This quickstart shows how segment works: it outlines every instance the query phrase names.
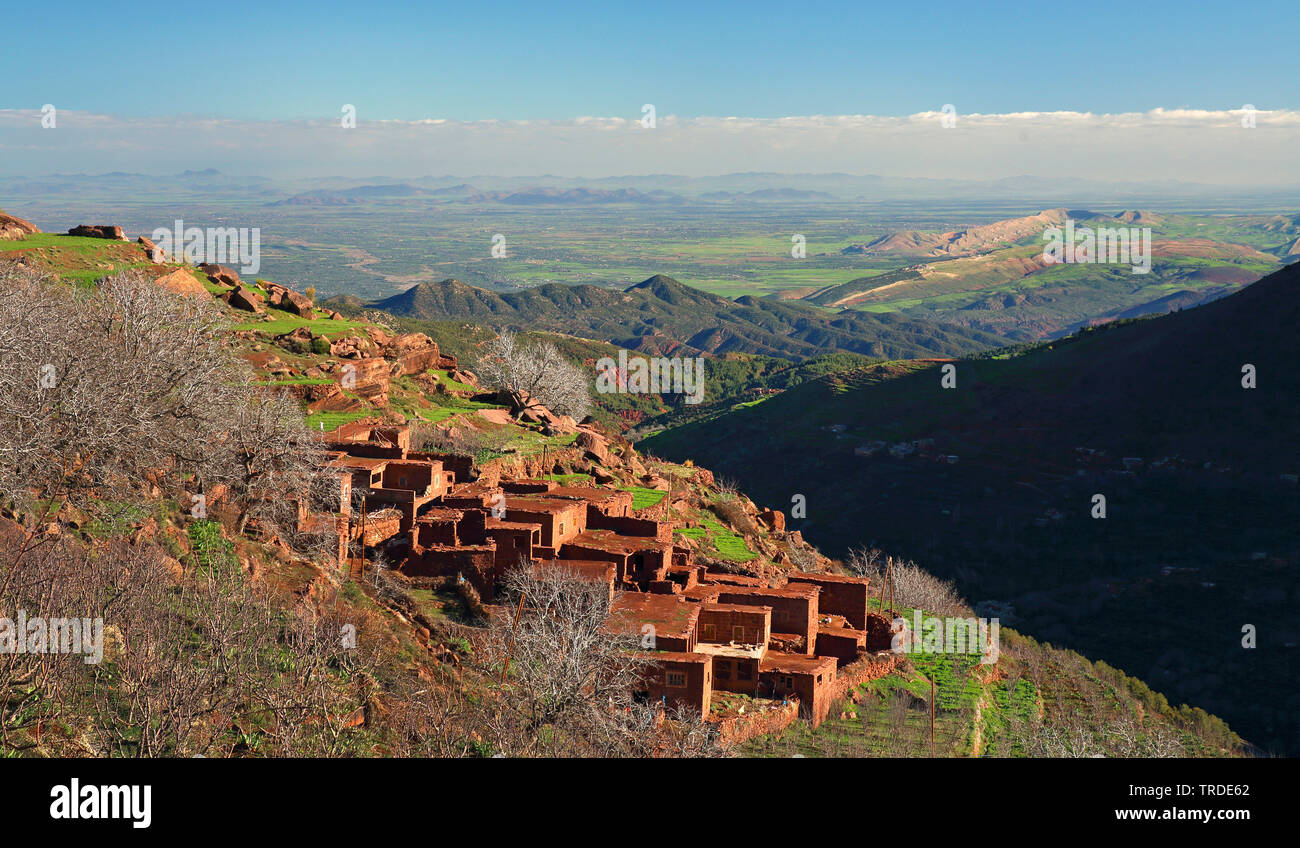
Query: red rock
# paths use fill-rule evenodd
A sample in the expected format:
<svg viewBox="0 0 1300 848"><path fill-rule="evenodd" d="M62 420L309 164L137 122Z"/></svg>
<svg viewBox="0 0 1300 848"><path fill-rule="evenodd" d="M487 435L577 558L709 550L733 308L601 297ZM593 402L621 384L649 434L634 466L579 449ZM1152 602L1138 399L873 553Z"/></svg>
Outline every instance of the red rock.
<svg viewBox="0 0 1300 848"><path fill-rule="evenodd" d="M771 530L777 532L783 532L785 528L785 516L782 511L773 509L764 509L759 514L759 519Z"/></svg>
<svg viewBox="0 0 1300 848"><path fill-rule="evenodd" d="M157 284L171 292L188 296L207 297L208 293L204 286L184 267L156 279Z"/></svg>
<svg viewBox="0 0 1300 848"><path fill-rule="evenodd" d="M0 212L0 240L20 240L31 234L35 234L41 232L36 226L23 219Z"/></svg>
<svg viewBox="0 0 1300 848"><path fill-rule="evenodd" d="M122 227L114 225L80 225L69 230L68 235L73 236L108 239L122 241L126 240Z"/></svg>
<svg viewBox="0 0 1300 848"><path fill-rule="evenodd" d="M314 308L312 302L305 296L291 290L285 290L280 303L281 308L308 319L314 318Z"/></svg>
<svg viewBox="0 0 1300 848"><path fill-rule="evenodd" d="M241 285L241 280L237 272L227 266L211 263L203 263L198 266L212 281L222 285L234 287Z"/></svg>
<svg viewBox="0 0 1300 848"><path fill-rule="evenodd" d="M230 295L229 304L236 308L256 313L265 313L264 299L256 292L241 284Z"/></svg>
<svg viewBox="0 0 1300 848"><path fill-rule="evenodd" d="M150 261L155 264L163 264L166 260L166 256L164 251L160 248L150 239L141 235L137 241L142 247Z"/></svg>

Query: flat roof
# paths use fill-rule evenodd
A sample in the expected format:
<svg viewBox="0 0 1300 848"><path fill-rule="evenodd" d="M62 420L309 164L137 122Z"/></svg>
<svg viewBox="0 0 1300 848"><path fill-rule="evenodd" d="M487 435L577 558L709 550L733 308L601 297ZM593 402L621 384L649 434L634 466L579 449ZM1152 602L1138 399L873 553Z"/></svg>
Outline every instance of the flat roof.
<svg viewBox="0 0 1300 848"><path fill-rule="evenodd" d="M615 574L615 564L606 561L559 559L555 560L542 560L536 561L536 570L553 570L571 573L582 579L598 580L602 582L611 582Z"/></svg>
<svg viewBox="0 0 1300 848"><path fill-rule="evenodd" d="M720 603L706 603L702 605L703 611L735 612L760 613L765 610L770 612L772 608L766 605L752 605Z"/></svg>
<svg viewBox="0 0 1300 848"><path fill-rule="evenodd" d="M774 672L812 674L825 671L829 667L832 671L836 666L837 660L833 657L810 656L769 651L760 664L760 672Z"/></svg>
<svg viewBox="0 0 1300 848"><path fill-rule="evenodd" d="M723 584L721 594L735 596L782 598L792 598L809 599L820 593L820 587L807 583L807 591L794 588L786 588L776 589L768 587L757 587Z"/></svg>
<svg viewBox="0 0 1300 848"><path fill-rule="evenodd" d="M552 498L545 495L520 495L507 493L504 497L506 509L517 509L523 511L536 511L550 513L557 513L569 510L576 506L584 506L584 502L578 499L570 499Z"/></svg>
<svg viewBox="0 0 1300 848"><path fill-rule="evenodd" d="M638 655L659 662L697 664L703 664L711 662L711 656L698 653L656 651L654 652L638 652Z"/></svg>
<svg viewBox="0 0 1300 848"><path fill-rule="evenodd" d="M540 530L542 525L532 522L520 522L488 517L485 521L485 529L502 529L527 531L531 532Z"/></svg>
<svg viewBox="0 0 1300 848"><path fill-rule="evenodd" d="M696 644L696 652L724 658L745 659L755 659L762 660L768 650L767 644L720 643L700 642Z"/></svg>
<svg viewBox="0 0 1300 848"><path fill-rule="evenodd" d="M568 540L565 544L580 547L587 547L607 552L628 555L642 551L650 550L663 551L672 543L658 541L652 537L623 536L605 528L585 531Z"/></svg>
<svg viewBox="0 0 1300 848"><path fill-rule="evenodd" d="M331 467L362 469L372 471L384 468L392 460L385 458L373 458L357 457L346 455L326 463Z"/></svg>
<svg viewBox="0 0 1300 848"><path fill-rule="evenodd" d="M700 605L687 602L676 595L629 592L624 592L616 596L605 626L615 632L639 634L641 625L652 624L658 635L687 639L693 630L700 611Z"/></svg>
<svg viewBox="0 0 1300 848"><path fill-rule="evenodd" d="M829 583L866 585L870 581L865 577L858 577L827 573L804 573L791 574L788 579L791 582Z"/></svg>

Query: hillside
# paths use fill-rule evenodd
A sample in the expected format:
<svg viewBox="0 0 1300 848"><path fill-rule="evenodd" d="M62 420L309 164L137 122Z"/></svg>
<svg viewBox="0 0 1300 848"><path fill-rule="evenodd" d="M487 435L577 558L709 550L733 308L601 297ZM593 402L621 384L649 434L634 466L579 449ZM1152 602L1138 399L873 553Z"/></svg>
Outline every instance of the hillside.
<svg viewBox="0 0 1300 848"><path fill-rule="evenodd" d="M300 552L293 537L264 522L244 534L232 511L239 490L209 490L213 512L202 518L187 510L192 481L159 470L126 476L114 502L89 492L6 507L0 526L8 547L40 540L27 564L56 574L70 563L89 578L75 592L109 591L139 619L121 625L131 638L113 645L108 676L90 675L58 702L45 698L34 711L0 715L10 733L4 752L28 755L265 756L471 756L630 752L663 756L664 738L643 742L630 728L617 748L558 748L582 732L566 715L551 715L543 731L501 735L500 713L528 682L522 671L500 665L509 620L462 577L417 577L384 566L386 554L403 554L397 518L382 509L334 516L357 531L357 556ZM516 419L428 337L322 311L299 294L265 280L232 282L230 269L152 263L137 244L34 235L28 262L73 272L68 280L90 293L101 289L86 268L144 273L185 298L212 303L222 313L212 355L226 347L261 387L291 391L316 432L353 421L361 430L334 430L324 438L340 461L357 463L367 478L393 445L366 441L349 460L347 433L405 428L471 481L454 509L434 508L429 521L459 520L475 498L503 483L537 498L628 498L630 526L661 526L672 540L673 562L686 555L720 586L779 586L802 573L842 572L781 520L700 466L645 457L617 436L546 413ZM1106 668L1008 633L1002 660L977 669L924 655L865 654L861 661L881 668L829 706L830 722L792 720L788 699L720 695L707 719L738 734L734 754L766 754L796 745L815 753L848 753L834 744L847 720L887 738L891 721L902 721L910 747L884 749L895 754L925 755L915 736L929 709L919 683L936 680L943 755L1235 755L1242 744L1220 721L1196 709L1175 709L1144 685ZM175 706L147 735L106 719L128 683L138 704ZM234 657L243 671L236 682L201 672L203 657ZM127 452L98 460L100 486L136 457ZM152 631L170 598L196 612ZM349 654L329 627L352 626L366 650ZM710 735L707 745L678 745L682 753L725 753L730 745ZM171 664L163 674L134 653L137 644ZM105 360L148 373L148 361L119 356ZM275 500L289 482L286 476L252 502ZM1134 730L1129 747L1114 744L1116 723ZM292 427L252 449L278 451ZM242 629L229 636L216 622L237 614ZM95 402L112 415L114 394L97 392ZM211 721L194 721L186 710L208 711L221 710ZM135 552L122 574L112 572L124 549ZM764 739L765 715L786 717ZM1050 742L1081 739L1083 746L1060 751ZM358 376L354 385L335 379L350 366ZM20 242L3 244L6 252L25 252ZM495 531L509 534L517 525L503 521ZM210 451L227 440L202 441Z"/></svg>
<svg viewBox="0 0 1300 848"><path fill-rule="evenodd" d="M747 353L798 359L828 352L854 353L879 358L954 356L999 345L997 338L979 331L956 329L896 317L854 313L832 313L789 302L745 296L733 301L695 289L663 275L657 275L621 291L588 285L569 286L550 284L515 293L498 294L453 280L420 284L372 306L398 316L431 320L463 320L502 329L545 330L605 341L632 350L654 355L693 356L705 354Z"/></svg>
<svg viewBox="0 0 1300 848"><path fill-rule="evenodd" d="M1300 267L1291 266L1214 303L1153 319L1117 322L1015 354L957 362L957 389L943 390L935 363L899 362L840 372L750 406L647 438L640 446L674 460L692 459L731 476L769 503L788 503L793 493L808 493L808 519L800 526L811 540L836 552L865 543L904 553L938 574L955 578L968 596L1011 604L1024 632L1084 651L1167 688L1172 694L1225 716L1250 739L1278 751L1300 751L1292 692L1280 683L1295 671L1294 569L1300 560L1296 433L1300 431L1299 380L1292 365L1300 351L1294 328L1300 317ZM1241 650L1243 622L1269 634L1257 650ZM1255 366L1259 388L1243 389L1243 364ZM1092 519L1093 495L1107 496L1107 517Z"/></svg>

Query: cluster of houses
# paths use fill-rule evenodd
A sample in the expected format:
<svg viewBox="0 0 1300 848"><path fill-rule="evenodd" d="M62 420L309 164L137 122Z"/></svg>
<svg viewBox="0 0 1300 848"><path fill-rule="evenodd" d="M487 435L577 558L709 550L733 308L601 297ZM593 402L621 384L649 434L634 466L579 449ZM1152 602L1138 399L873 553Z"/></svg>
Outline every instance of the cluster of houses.
<svg viewBox="0 0 1300 848"><path fill-rule="evenodd" d="M777 581L713 570L696 562L692 551L674 544L674 523L638 516L631 491L563 484L547 479L508 479L476 469L471 457L412 450L408 426L379 426L357 422L326 433L327 467L337 472L340 512L332 517L310 515L306 520L332 520L337 531L339 567L346 567L350 550L358 546L382 554L409 578L453 577L471 583L485 601L494 601L508 572L525 562L607 585L612 609L604 626L611 635L631 635L656 661L645 680L643 696L710 716L715 692L798 703L800 714L820 724L837 692L837 670L890 647L890 620L868 610L868 579L821 573L794 573Z"/></svg>

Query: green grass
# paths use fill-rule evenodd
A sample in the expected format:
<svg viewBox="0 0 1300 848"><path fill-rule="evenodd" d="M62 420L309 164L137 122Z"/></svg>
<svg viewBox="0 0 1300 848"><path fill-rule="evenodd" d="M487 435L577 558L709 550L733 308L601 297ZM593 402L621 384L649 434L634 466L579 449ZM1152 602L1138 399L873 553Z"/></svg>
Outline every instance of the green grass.
<svg viewBox="0 0 1300 848"><path fill-rule="evenodd" d="M743 537L731 531L715 519L705 513L697 513L698 522L703 526L680 528L674 531L681 536L705 542L705 549L712 548L712 552L722 559L737 563L749 562L759 555L749 549Z"/></svg>
<svg viewBox="0 0 1300 848"><path fill-rule="evenodd" d="M305 419L307 426L314 430L320 431L322 427L326 431L330 431L340 426L368 415L370 411L357 411L355 412L320 412L309 415Z"/></svg>
<svg viewBox="0 0 1300 848"><path fill-rule="evenodd" d="M457 381L451 378L450 372L444 369L429 369L428 373L437 379L438 382L443 385L450 391L454 391L475 392L479 390L468 384Z"/></svg>
<svg viewBox="0 0 1300 848"><path fill-rule="evenodd" d="M284 310L268 307L266 313L270 320L254 320L239 324L233 329L241 331L254 331L276 336L292 332L301 327L306 327L315 335L327 335L336 338L342 333L364 332L370 326L362 321L336 320L320 317L310 320Z"/></svg>
<svg viewBox="0 0 1300 848"><path fill-rule="evenodd" d="M620 490L633 492L633 509L640 510L655 506L660 503L667 494L666 491L637 486L620 487Z"/></svg>

